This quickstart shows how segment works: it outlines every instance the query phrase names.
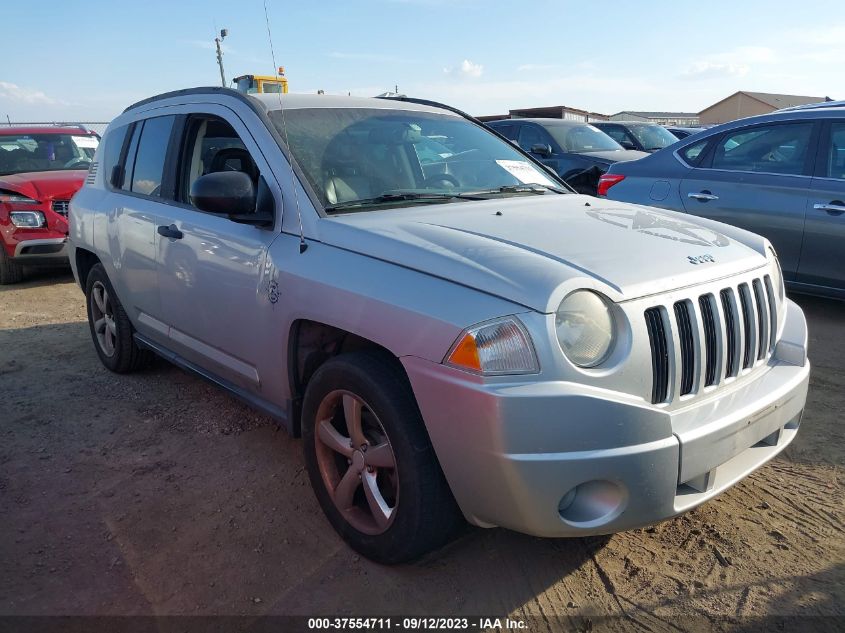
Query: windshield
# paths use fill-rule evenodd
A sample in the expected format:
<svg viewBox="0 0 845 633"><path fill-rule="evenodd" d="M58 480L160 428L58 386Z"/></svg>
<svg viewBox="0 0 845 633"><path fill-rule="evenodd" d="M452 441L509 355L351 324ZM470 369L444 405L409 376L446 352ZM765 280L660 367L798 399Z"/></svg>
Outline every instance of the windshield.
<svg viewBox="0 0 845 633"><path fill-rule="evenodd" d="M456 115L386 109L354 108L303 108L285 110L285 124L283 128L281 111L270 111L270 117L284 138L285 127L291 151L309 183L327 210L343 205L344 209L360 210L373 207L431 201L447 202L475 199L489 195L515 195L544 192L528 186L557 187L558 183L509 144L481 127Z"/></svg>
<svg viewBox="0 0 845 633"><path fill-rule="evenodd" d="M629 125L630 130L646 150L650 150L661 149L678 141L678 139L667 130L661 126L657 125Z"/></svg>
<svg viewBox="0 0 845 633"><path fill-rule="evenodd" d="M0 135L0 175L19 173L76 169L88 169L98 144L96 136L46 133L40 134Z"/></svg>
<svg viewBox="0 0 845 633"><path fill-rule="evenodd" d="M563 151L575 153L584 153L600 151L611 151L624 149L616 141L600 130L590 125L547 125L546 129L556 141Z"/></svg>

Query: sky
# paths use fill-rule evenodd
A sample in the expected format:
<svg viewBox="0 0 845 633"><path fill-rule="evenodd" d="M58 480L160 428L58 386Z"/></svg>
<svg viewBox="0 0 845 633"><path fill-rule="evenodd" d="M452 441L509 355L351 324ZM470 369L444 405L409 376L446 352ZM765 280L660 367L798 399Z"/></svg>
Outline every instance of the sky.
<svg viewBox="0 0 845 633"><path fill-rule="evenodd" d="M697 112L738 90L845 98L845 1L715 0L708 2L641 1L634 3L539 0L524 2L489 0L266 0L277 65L284 65L292 92L317 92L370 96L390 90L447 103L476 115L506 113L511 108L562 105L608 114L624 110ZM230 32L224 43L224 64L227 80L239 74L272 74L273 68L262 0L0 0L0 121L107 121L133 102L168 90L220 83L213 39L222 27Z"/></svg>

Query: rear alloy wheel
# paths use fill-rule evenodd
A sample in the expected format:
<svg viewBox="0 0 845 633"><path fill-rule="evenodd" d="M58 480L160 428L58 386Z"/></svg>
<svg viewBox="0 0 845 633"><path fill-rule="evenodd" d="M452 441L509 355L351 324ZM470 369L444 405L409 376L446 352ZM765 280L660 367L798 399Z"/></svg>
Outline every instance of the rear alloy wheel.
<svg viewBox="0 0 845 633"><path fill-rule="evenodd" d="M102 363L109 369L117 373L127 373L135 370L145 364L150 354L144 350L140 349L134 339L134 329L107 276L102 264L96 264L89 272L86 282L86 300L90 329L95 348Z"/></svg>
<svg viewBox="0 0 845 633"><path fill-rule="evenodd" d="M304 398L302 419L305 460L312 486L324 512L335 529L357 552L379 563L396 563L409 561L446 543L464 523L435 455L414 397L400 364L387 354L366 351L343 354L326 361L309 380Z"/></svg>
<svg viewBox="0 0 845 633"><path fill-rule="evenodd" d="M8 257L6 250L5 245L0 242L0 285L4 285L17 283L21 281L23 276L23 267L19 264Z"/></svg>

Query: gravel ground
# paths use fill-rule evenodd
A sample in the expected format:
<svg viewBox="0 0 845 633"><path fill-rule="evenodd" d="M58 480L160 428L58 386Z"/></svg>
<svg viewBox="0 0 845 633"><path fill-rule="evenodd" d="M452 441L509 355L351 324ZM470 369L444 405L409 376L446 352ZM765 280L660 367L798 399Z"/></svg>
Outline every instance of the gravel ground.
<svg viewBox="0 0 845 633"><path fill-rule="evenodd" d="M455 543L415 564L388 568L361 559L338 539L321 513L308 484L298 440L291 439L272 422L209 384L161 361L139 374L117 377L101 367L89 337L82 296L69 274L52 272L0 291L0 615L296 614L300 615L475 614L530 618L533 630L557 630L567 622L590 623L602 615L623 616L606 622L609 629L741 628L754 615L838 615L826 623L845 622L845 496L843 492L845 456L845 303L797 297L810 320L812 384L803 424L795 443L777 459L723 495L683 517L648 528L599 539L542 540L502 530L471 529Z"/></svg>

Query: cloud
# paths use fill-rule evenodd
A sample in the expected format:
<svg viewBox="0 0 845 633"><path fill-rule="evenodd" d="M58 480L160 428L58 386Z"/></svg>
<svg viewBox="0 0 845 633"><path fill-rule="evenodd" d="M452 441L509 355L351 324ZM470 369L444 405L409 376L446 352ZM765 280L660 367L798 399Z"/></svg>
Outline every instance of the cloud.
<svg viewBox="0 0 845 633"><path fill-rule="evenodd" d="M35 104L56 105L65 103L47 95L42 91L20 86L16 84L8 82L0 81L0 99L6 99L14 103L25 104L31 105Z"/></svg>
<svg viewBox="0 0 845 633"><path fill-rule="evenodd" d="M476 79L481 77L484 70L484 66L465 59L458 68L447 67L443 69L443 72L448 75Z"/></svg>
<svg viewBox="0 0 845 633"><path fill-rule="evenodd" d="M744 46L726 52L708 55L689 64L681 73L681 78L688 79L705 79L731 77L743 77L749 73L754 65L767 64L777 61L777 55L773 49L762 46Z"/></svg>

